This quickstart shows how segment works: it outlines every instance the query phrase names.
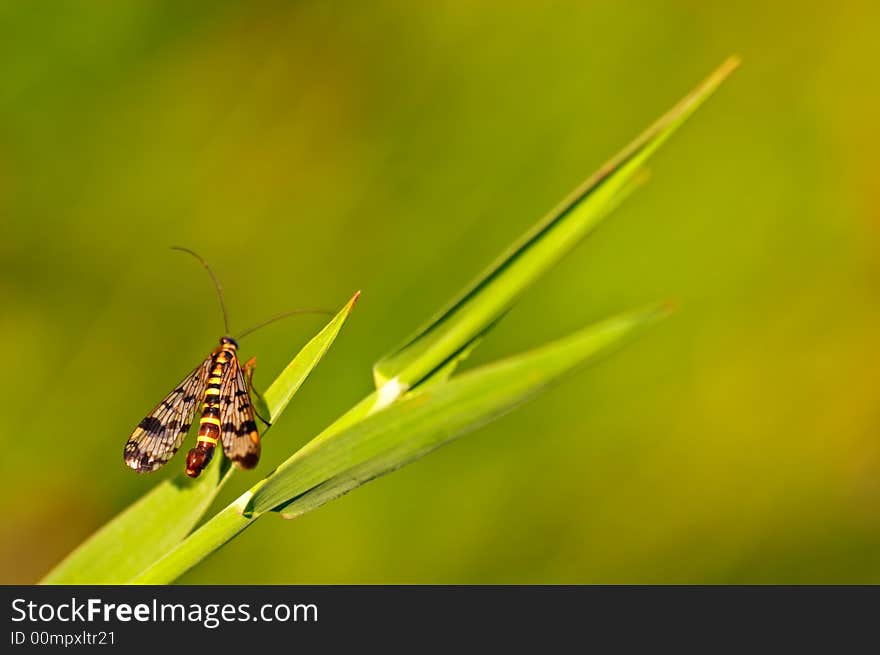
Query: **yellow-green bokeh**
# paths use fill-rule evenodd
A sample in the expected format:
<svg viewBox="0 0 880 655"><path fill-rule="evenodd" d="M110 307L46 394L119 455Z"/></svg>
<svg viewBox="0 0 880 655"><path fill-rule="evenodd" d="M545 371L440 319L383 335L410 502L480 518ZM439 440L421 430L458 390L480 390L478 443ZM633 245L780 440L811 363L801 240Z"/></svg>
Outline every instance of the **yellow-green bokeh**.
<svg viewBox="0 0 880 655"><path fill-rule="evenodd" d="M522 300L476 352L468 367L537 345L612 313L663 298L678 300L679 312L621 354L576 375L519 411L414 464L292 522L268 516L182 579L191 583L571 583L880 582L880 299L878 166L880 93L876 80L878 8L870 2L841 1L821 8L792 3L613 2L3 3L0 15L0 338L4 350L0 546L0 583L33 582L91 532L162 478L181 469L179 458L154 477L138 477L121 464L122 444L145 412L213 345L223 326L209 280L196 264L167 246L192 246L212 262L224 284L234 330L296 305L337 308L358 288L363 297L340 339L273 430L257 472L235 476L218 507L265 474L370 389L370 364L420 324L551 206L733 52L743 55L743 67L654 159L651 182ZM241 344L244 356L258 355L257 382L266 381L321 324L321 318L299 318L266 328Z"/></svg>

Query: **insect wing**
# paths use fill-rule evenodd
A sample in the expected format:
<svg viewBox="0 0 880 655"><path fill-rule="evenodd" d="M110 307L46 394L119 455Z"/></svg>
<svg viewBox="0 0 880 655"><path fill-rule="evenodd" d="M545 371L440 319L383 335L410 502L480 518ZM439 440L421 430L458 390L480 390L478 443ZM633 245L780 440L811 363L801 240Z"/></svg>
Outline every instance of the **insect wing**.
<svg viewBox="0 0 880 655"><path fill-rule="evenodd" d="M221 441L225 455L240 468L247 469L253 468L258 463L260 452L260 441L247 384L242 369L236 356L232 356L224 373L220 391L221 403Z"/></svg>
<svg viewBox="0 0 880 655"><path fill-rule="evenodd" d="M152 472L164 465L177 451L190 428L195 411L203 396L212 362L210 355L197 367L155 407L151 413L141 421L125 445L124 458L126 465L140 473Z"/></svg>

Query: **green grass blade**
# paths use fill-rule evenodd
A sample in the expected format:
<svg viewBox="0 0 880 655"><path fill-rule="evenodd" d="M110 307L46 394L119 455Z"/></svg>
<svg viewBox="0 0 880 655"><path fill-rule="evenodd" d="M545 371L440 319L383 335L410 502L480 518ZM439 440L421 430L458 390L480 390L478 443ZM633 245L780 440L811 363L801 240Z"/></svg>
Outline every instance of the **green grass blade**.
<svg viewBox="0 0 880 655"><path fill-rule="evenodd" d="M287 518L299 516L380 476L400 468L452 440L510 411L571 371L599 358L624 344L668 312L660 306L609 319L537 349L472 371L442 384L432 384L407 394L387 408L340 429L333 426L307 444L258 485L221 511L149 568L131 580L132 584L169 584L248 527L268 510L280 511Z"/></svg>
<svg viewBox="0 0 880 655"><path fill-rule="evenodd" d="M323 357L338 335L360 295L359 290L325 327L312 339L305 345L265 392L263 396L264 401L269 410L272 422L282 413L291 399L317 364Z"/></svg>
<svg viewBox="0 0 880 655"><path fill-rule="evenodd" d="M534 350L455 377L443 384L431 385L403 396L399 401L328 439L310 442L280 466L253 495L245 511L258 514L290 503L284 513L295 515L318 506L308 497L311 491L322 497L332 497L408 463L450 440L507 412L567 372L623 343L641 328L657 319L663 313L658 307L606 320L568 337ZM335 487L340 493L328 494L328 487Z"/></svg>
<svg viewBox="0 0 880 655"><path fill-rule="evenodd" d="M256 520L242 515L240 507L233 503L216 514L185 539L177 544L148 568L125 582L129 584L144 585L159 584L170 584L187 571L248 527Z"/></svg>
<svg viewBox="0 0 880 655"><path fill-rule="evenodd" d="M184 539L208 509L227 477L228 462L224 459L220 465L209 467L200 478L193 480L181 473L160 483L93 534L42 579L39 584L114 584L127 580Z"/></svg>
<svg viewBox="0 0 880 655"><path fill-rule="evenodd" d="M512 306L524 291L598 225L629 191L641 168L654 152L716 89L739 63L735 57L726 61L693 91L591 177L539 222L446 307L398 348L374 364L375 385L380 389L390 384L401 393L413 387L469 344Z"/></svg>
<svg viewBox="0 0 880 655"><path fill-rule="evenodd" d="M625 343L646 327L665 315L666 309L660 306L612 318L537 349L467 373L442 384L431 384L407 394L386 409L338 429L332 426L301 449L261 483L221 511L149 568L130 581L136 584L166 584L173 581L244 530L267 511L275 509L289 518L301 515L369 481L403 466L460 436L510 411L571 371L599 358Z"/></svg>
<svg viewBox="0 0 880 655"><path fill-rule="evenodd" d="M183 540L205 513L222 487L228 480L234 469L224 457L217 465L208 467L198 479L192 480L182 473L157 485L149 492L97 531L41 580L41 584L108 584L125 582L149 566ZM332 344L358 298L357 293L334 318L310 341L303 347L262 396L272 423L280 416L293 396Z"/></svg>

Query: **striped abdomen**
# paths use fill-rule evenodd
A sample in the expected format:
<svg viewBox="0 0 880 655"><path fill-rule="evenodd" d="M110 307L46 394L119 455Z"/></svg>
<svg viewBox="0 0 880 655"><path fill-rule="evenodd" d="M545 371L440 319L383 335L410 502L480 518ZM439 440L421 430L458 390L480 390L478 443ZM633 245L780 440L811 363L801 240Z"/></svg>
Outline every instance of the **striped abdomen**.
<svg viewBox="0 0 880 655"><path fill-rule="evenodd" d="M223 340L215 355L204 395L202 414L200 420L196 447L189 451L186 462L186 474L191 477L198 477L201 472L210 462L221 435L220 408L221 396L221 382L224 376L224 371L230 364L231 359L236 356L236 347L234 342Z"/></svg>

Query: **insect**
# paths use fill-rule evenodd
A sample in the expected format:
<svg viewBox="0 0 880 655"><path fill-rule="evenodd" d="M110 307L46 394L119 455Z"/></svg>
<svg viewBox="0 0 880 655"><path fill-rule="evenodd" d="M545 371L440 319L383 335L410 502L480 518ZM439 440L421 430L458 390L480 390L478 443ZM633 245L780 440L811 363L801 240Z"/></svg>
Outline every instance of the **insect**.
<svg viewBox="0 0 880 655"><path fill-rule="evenodd" d="M126 465L141 474L156 471L174 456L190 429L197 407L202 406L196 445L186 455L185 473L192 478L198 477L212 459L216 446L220 443L226 456L241 469L250 469L257 465L260 455L260 437L250 396L251 379L256 360L252 357L243 367L239 364L237 339L230 336L228 318L220 284L209 265L201 256L186 248L174 247L195 257L205 267L212 279L221 305L227 335L220 338L219 345L188 375L139 423L125 445L124 458ZM300 309L278 315L241 333L238 339L278 319L297 313L327 313L320 310ZM268 420L258 417L268 426Z"/></svg>

